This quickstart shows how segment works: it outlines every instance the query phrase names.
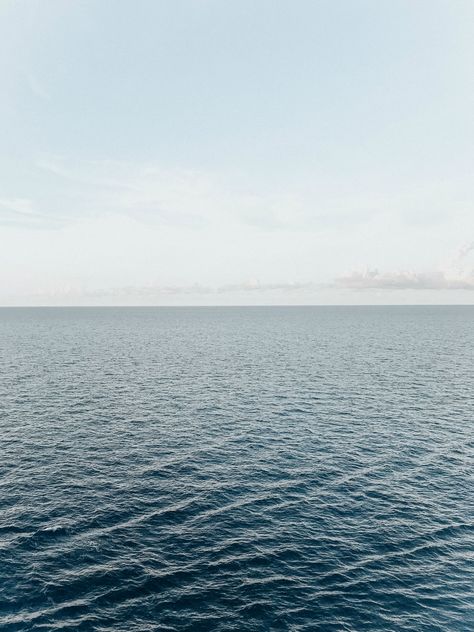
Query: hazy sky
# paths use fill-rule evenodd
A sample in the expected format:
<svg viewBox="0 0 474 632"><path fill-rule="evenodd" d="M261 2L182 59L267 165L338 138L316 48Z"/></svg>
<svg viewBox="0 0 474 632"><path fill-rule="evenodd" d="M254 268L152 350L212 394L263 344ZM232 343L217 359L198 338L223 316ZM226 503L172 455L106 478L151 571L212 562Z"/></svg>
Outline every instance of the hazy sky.
<svg viewBox="0 0 474 632"><path fill-rule="evenodd" d="M0 0L0 305L39 304L437 303L474 303L474 1L463 0Z"/></svg>

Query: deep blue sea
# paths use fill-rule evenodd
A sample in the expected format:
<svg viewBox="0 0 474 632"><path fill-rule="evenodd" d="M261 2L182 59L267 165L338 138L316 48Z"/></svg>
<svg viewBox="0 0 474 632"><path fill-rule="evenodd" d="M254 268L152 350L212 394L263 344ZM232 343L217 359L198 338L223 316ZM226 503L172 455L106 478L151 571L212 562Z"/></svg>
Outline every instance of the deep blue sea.
<svg viewBox="0 0 474 632"><path fill-rule="evenodd" d="M0 309L0 631L41 630L116 632L184 631L474 631L474 307L255 307L251 308L13 308Z"/></svg>

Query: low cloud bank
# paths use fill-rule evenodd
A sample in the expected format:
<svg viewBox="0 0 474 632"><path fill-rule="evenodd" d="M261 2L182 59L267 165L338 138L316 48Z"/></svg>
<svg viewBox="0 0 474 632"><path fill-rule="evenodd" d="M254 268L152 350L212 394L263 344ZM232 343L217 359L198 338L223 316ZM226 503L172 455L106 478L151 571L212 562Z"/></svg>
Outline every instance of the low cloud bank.
<svg viewBox="0 0 474 632"><path fill-rule="evenodd" d="M253 292L284 291L292 291L312 288L314 284L306 283L298 283L294 282L284 283L261 283L255 280L239 284L230 284L221 286L216 289L217 293L248 292L248 291Z"/></svg>
<svg viewBox="0 0 474 632"><path fill-rule="evenodd" d="M262 283L256 280L252 280L237 284L229 284L217 286L206 286L198 284L183 286L158 286L126 287L98 290L92 292L88 292L88 296L140 296L145 297L175 295L184 295L191 294L206 295L248 292L271 292L299 290L312 287L312 284L306 283Z"/></svg>
<svg viewBox="0 0 474 632"><path fill-rule="evenodd" d="M339 277L334 281L334 286L343 289L366 289L399 290L413 289L418 290L474 290L474 275L467 277L451 278L443 272L423 273L408 271L403 271L390 273L382 273L375 269L358 272L353 272L348 275Z"/></svg>
<svg viewBox="0 0 474 632"><path fill-rule="evenodd" d="M335 279L334 286L343 289L355 289L362 290L367 289L390 290L474 290L474 268L466 264L466 260L470 253L474 251L474 242L469 242L460 247L440 270L429 272L404 271L390 272L380 272L377 268L353 272Z"/></svg>
<svg viewBox="0 0 474 632"><path fill-rule="evenodd" d="M155 300L160 302L169 297L183 297L179 300L200 301L198 297L203 297L203 301L220 301L219 297L228 296L232 300L253 300L265 294L272 300L293 296L297 300L318 300L320 290L325 295L325 299L330 301L331 292L335 295L337 290L352 291L390 290L394 291L415 290L474 290L474 264L468 260L474 252L474 241L464 245L447 259L442 269L427 272L409 271L382 272L375 268L350 272L327 283L288 281L262 282L257 279L251 279L243 282L217 285L207 285L199 283L184 285L168 285L157 283L146 285L133 285L93 289L79 286L67 286L34 294L34 300L58 301L65 300L69 303L76 300L108 301L115 302L123 300L128 302L133 300L149 302Z"/></svg>
<svg viewBox="0 0 474 632"><path fill-rule="evenodd" d="M251 280L243 283L214 286L208 286L199 284L185 285L163 285L127 286L90 290L74 288L62 288L56 291L37 293L36 298L57 298L66 297L70 299L78 298L85 299L95 299L146 298L157 298L169 296L204 295L210 296L212 295L267 292L281 292L294 291L315 288L315 284L290 282L276 283L262 283L256 280Z"/></svg>

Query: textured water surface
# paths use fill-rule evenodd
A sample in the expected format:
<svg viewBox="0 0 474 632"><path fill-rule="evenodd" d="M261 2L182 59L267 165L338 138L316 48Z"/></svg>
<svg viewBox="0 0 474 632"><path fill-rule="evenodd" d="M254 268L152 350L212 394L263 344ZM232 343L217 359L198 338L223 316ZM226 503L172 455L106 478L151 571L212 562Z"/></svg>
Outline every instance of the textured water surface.
<svg viewBox="0 0 474 632"><path fill-rule="evenodd" d="M0 630L93 630L98 632L168 630L265 631L474 630L474 499L473 460L474 308L463 307L397 307L389 308L162 308L0 309Z"/></svg>

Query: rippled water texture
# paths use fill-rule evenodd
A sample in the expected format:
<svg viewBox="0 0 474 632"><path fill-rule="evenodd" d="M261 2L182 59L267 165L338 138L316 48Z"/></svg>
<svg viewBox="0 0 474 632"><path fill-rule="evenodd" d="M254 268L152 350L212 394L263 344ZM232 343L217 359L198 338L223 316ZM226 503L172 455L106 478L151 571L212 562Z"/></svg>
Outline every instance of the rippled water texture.
<svg viewBox="0 0 474 632"><path fill-rule="evenodd" d="M474 307L396 307L392 308L164 308L0 309L0 428L1 432L0 491L0 630L124 631L175 630L253 631L474 630L474 570L473 391Z"/></svg>

